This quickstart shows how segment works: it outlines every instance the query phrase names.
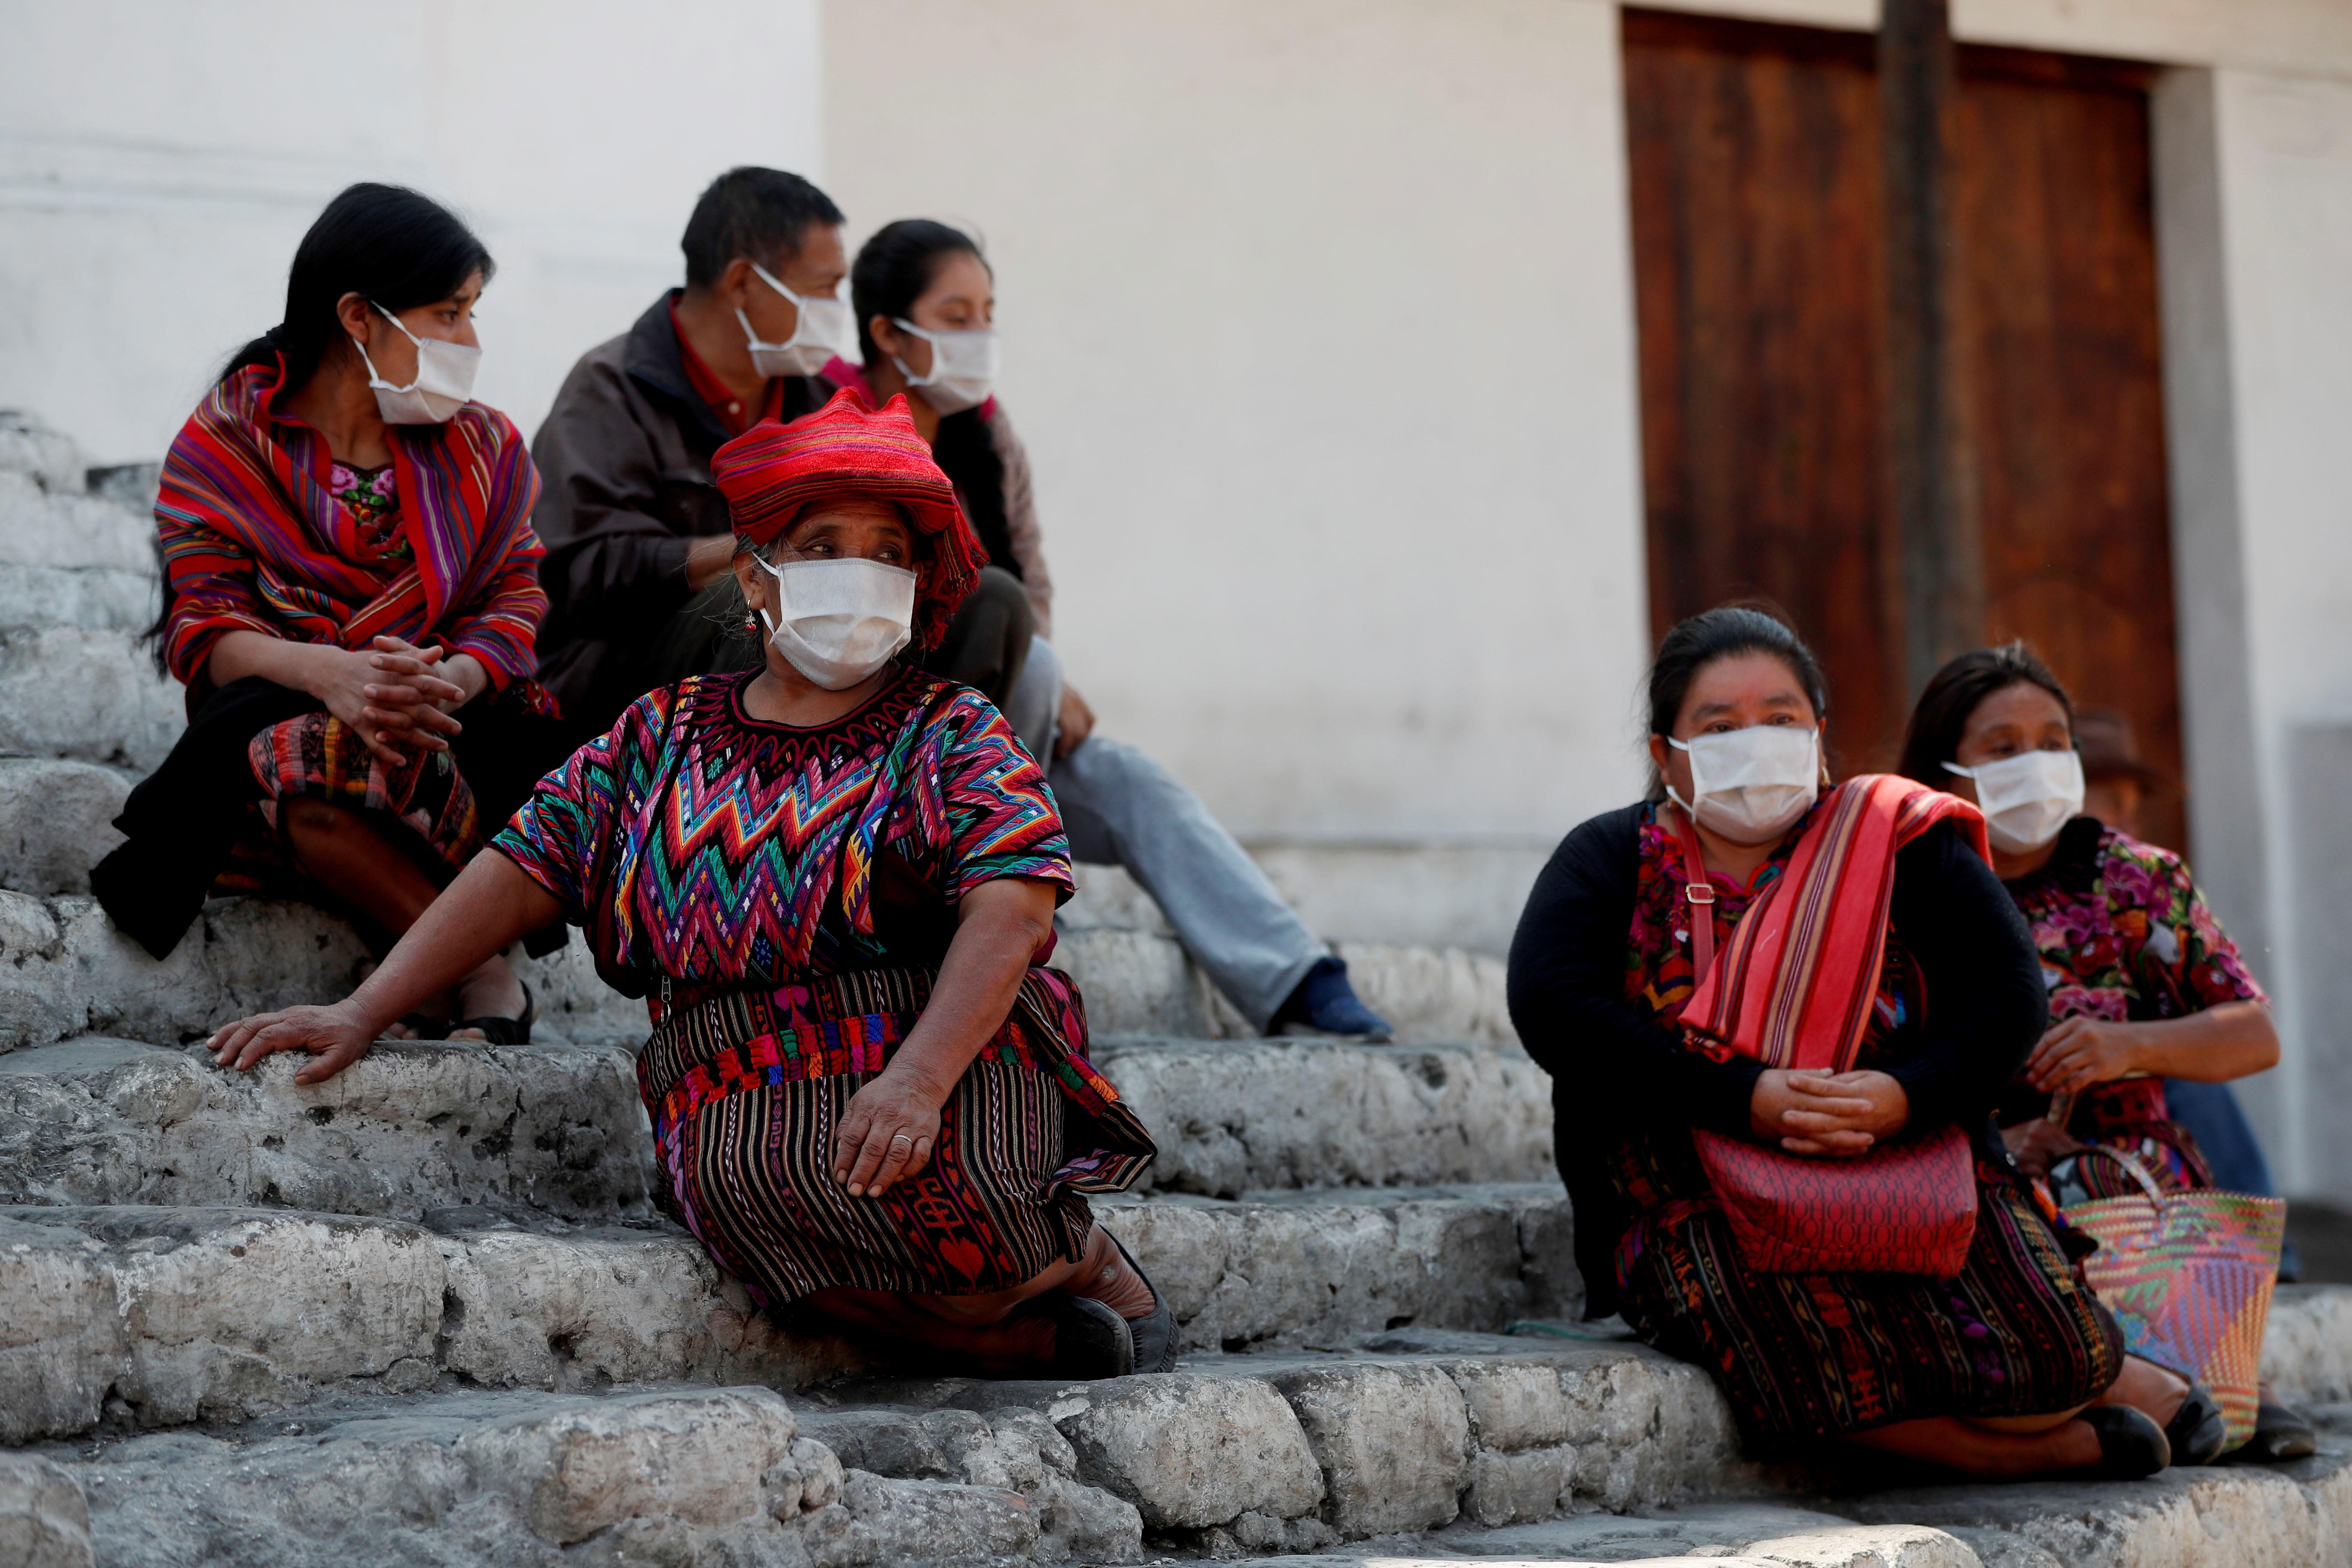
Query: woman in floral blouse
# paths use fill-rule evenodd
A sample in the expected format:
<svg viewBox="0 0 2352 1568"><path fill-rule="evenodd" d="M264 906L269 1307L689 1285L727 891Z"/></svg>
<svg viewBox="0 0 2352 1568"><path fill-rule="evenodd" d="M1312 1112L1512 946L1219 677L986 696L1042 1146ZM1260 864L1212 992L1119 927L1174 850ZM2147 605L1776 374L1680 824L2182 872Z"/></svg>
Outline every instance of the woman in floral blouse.
<svg viewBox="0 0 2352 1568"><path fill-rule="evenodd" d="M2073 1158L2090 1143L2128 1153L2162 1185L2177 1190L2214 1184L2192 1135L2168 1113L2165 1079L2220 1084L2265 1070L2279 1061L2279 1043L2265 995L2177 854L2137 839L2081 812L2084 789L2069 695L2051 670L2021 642L1961 654L1938 671L1922 693L1906 736L1901 772L1975 802L1986 812L1994 868L2027 920L2042 963L2053 1021L2000 1108L2006 1142L2026 1173L2047 1183L2061 1205L2138 1191L2112 1161ZM2312 1434L2292 1413L2266 1402L2255 1446L2272 1458L2311 1452Z"/></svg>

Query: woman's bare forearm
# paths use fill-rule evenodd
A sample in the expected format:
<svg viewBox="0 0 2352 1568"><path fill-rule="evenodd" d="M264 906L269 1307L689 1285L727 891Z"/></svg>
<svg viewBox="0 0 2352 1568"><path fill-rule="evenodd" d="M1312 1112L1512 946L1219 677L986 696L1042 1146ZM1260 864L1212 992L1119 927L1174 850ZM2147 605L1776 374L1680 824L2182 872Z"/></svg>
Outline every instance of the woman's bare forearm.
<svg viewBox="0 0 2352 1568"><path fill-rule="evenodd" d="M1003 878L974 889L962 900L959 925L921 1017L893 1058L888 1070L911 1077L943 1105L984 1044L1003 1026L1035 953L1051 933L1055 894L1050 883Z"/></svg>
<svg viewBox="0 0 2352 1568"><path fill-rule="evenodd" d="M323 645L297 642L240 628L226 633L214 646L205 668L215 686L224 686L242 678L257 676L292 689L309 692L322 655L339 651Z"/></svg>
<svg viewBox="0 0 2352 1568"><path fill-rule="evenodd" d="M383 962L348 1000L375 1033L451 987L517 940L562 918L562 905L506 856L494 850L481 852L405 932Z"/></svg>
<svg viewBox="0 0 2352 1568"><path fill-rule="evenodd" d="M2138 1024L2134 1059L2138 1069L2150 1075L2201 1082L2227 1082L2268 1069L2279 1060L2279 1041L2266 1004L2239 1000L2178 1018Z"/></svg>

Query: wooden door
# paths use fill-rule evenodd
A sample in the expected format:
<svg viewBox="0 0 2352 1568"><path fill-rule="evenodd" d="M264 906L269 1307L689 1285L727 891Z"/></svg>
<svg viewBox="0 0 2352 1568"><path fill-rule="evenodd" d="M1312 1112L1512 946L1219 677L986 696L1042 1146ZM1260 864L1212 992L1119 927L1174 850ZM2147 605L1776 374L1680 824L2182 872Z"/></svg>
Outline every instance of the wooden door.
<svg viewBox="0 0 2352 1568"><path fill-rule="evenodd" d="M1832 682L1833 763L1844 771L1891 766L1908 710L1880 426L1885 319L1878 111L1872 37L1628 10L1623 35L1635 258L1650 591L1654 628L1731 598L1762 597L1781 606L1822 655ZM2147 760L2178 778L2179 748L2145 72L2028 51L1963 49L1955 213L1988 596L1987 640L2027 637L2084 703L2126 712ZM2161 842L2182 842L2178 798L2153 802L2142 826Z"/></svg>

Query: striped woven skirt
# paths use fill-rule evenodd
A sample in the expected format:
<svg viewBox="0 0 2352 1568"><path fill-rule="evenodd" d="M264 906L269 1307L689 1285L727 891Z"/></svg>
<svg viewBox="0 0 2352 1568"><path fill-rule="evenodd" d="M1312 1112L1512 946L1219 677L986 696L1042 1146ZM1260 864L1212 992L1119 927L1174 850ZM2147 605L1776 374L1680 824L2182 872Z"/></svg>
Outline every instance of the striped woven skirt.
<svg viewBox="0 0 2352 1568"><path fill-rule="evenodd" d="M1144 1127L1084 1057L1084 1009L1075 984L1059 971L1033 967L1005 1023L982 1050L942 1110L940 1135L926 1167L878 1196L852 1197L833 1174L833 1134L853 1095L884 1068L928 1002L932 973L902 968L813 975L782 987L707 989L675 994L637 1059L640 1093L652 1119L665 1205L771 1310L830 1287L952 1296L995 1293L1023 1284L1058 1259L1078 1259L1092 1223L1085 1194L1123 1191L1139 1177L1156 1151Z"/></svg>
<svg viewBox="0 0 2352 1568"><path fill-rule="evenodd" d="M1745 1266L1686 1133L1653 1132L1628 1138L1618 1149L1613 1175L1636 1216L1619 1245L1616 1268L1624 1315L1650 1344L1710 1370L1749 1440L1767 1451L1927 1416L1998 1417L2044 1415L2090 1402L2117 1377L2124 1355L2120 1335L2031 1192L2003 1169L1979 1155L1978 1228L1963 1272L1950 1280L1895 1274L1793 1275L1758 1272Z"/></svg>

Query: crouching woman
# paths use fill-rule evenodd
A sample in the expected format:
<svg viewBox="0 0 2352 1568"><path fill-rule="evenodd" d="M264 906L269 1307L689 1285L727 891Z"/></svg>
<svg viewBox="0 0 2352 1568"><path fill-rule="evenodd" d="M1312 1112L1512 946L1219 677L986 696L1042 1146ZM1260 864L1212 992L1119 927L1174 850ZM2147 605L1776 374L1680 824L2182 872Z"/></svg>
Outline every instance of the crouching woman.
<svg viewBox="0 0 2352 1568"><path fill-rule="evenodd" d="M1752 1442L1770 1451L1838 1439L1985 1477L2054 1472L2138 1476L2169 1463L2166 1432L2188 1384L2124 1353L2118 1334L1991 1130L1990 1107L2040 1036L2046 1004L2024 925L1985 860L1982 818L1968 805L1900 778L1863 776L1825 794L1821 739L1828 696L1815 659L1787 626L1736 606L1686 619L1664 638L1649 682L1654 798L1588 820L1564 840L1533 890L1510 954L1510 1007L1522 1040L1555 1079L1557 1154L1576 1208L1576 1247L1593 1315L1617 1309L1651 1344L1709 1369Z"/></svg>
<svg viewBox="0 0 2352 1568"><path fill-rule="evenodd" d="M791 426L762 423L719 450L712 468L738 537L734 573L766 652L760 669L693 678L647 695L552 774L350 999L246 1020L215 1037L216 1061L245 1069L278 1049L315 1053L299 1077L315 1082L349 1066L407 1005L552 917L584 924L604 977L647 1002L654 1029L637 1061L668 1205L719 1262L772 1310L790 1307L929 1364L982 1375L1109 1376L1170 1364L1173 1318L1081 1195L1129 1186L1154 1154L1147 1131L1086 1058L1084 1011L1068 978L1048 968L1054 909L1073 889L1065 833L1041 771L986 699L894 657L937 642L978 574L978 542L899 399L877 414L848 393Z"/></svg>

